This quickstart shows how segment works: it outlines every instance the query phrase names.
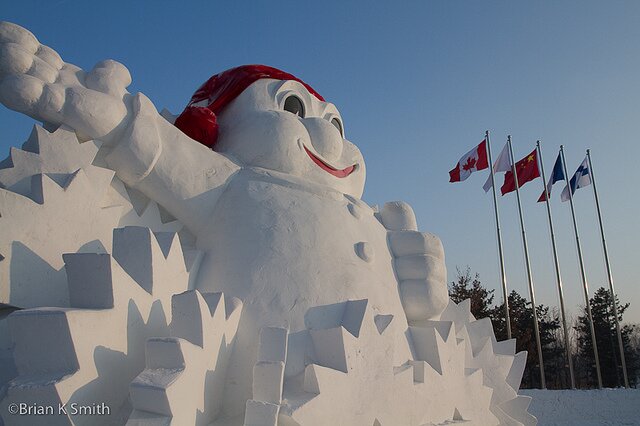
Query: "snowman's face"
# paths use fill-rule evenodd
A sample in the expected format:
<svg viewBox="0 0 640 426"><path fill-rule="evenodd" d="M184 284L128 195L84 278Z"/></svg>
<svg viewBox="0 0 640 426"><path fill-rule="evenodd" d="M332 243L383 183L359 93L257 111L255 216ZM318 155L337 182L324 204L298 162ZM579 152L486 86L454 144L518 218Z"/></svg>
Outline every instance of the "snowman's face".
<svg viewBox="0 0 640 426"><path fill-rule="evenodd" d="M365 164L359 149L345 138L342 118L333 104L320 101L299 82L288 80L260 79L250 85L218 115L220 134L216 147L216 151L231 155L247 166L254 166L286 173L328 186L358 198L362 196L365 178Z"/></svg>

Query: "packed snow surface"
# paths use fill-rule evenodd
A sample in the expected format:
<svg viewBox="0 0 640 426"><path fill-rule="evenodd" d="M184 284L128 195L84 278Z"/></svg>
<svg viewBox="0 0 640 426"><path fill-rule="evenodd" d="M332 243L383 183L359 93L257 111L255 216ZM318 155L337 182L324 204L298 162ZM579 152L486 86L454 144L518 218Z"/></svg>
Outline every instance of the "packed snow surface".
<svg viewBox="0 0 640 426"><path fill-rule="evenodd" d="M613 389L591 390L549 390L525 389L520 391L521 395L530 395L533 399L529 408L529 412L538 418L539 426L561 425L565 426L618 425L640 425L640 417L637 412L640 405L640 389Z"/></svg>

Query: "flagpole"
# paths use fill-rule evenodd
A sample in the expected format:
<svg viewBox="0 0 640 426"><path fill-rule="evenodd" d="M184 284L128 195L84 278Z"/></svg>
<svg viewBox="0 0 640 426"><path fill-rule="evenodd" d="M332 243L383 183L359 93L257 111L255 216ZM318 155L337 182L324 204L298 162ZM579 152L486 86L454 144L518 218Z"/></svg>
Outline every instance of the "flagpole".
<svg viewBox="0 0 640 426"><path fill-rule="evenodd" d="M546 201L545 203L548 215L548 219L552 245L552 249L554 261L560 305L565 343L565 350L567 358L570 376L571 389L575 389L575 379L571 354L570 347L569 335L566 317L562 283L558 256L553 225L552 215L550 205L550 195L547 189L546 178L544 168L544 164L541 149L540 142L539 139L536 143L542 177L543 188Z"/></svg>
<svg viewBox="0 0 640 426"><path fill-rule="evenodd" d="M508 144L512 170L514 177L520 221L526 265L529 290L532 304L532 308L534 323L534 330L536 337L536 342L538 354L541 382L541 389L546 389L546 384L541 343L539 329L532 275L528 251L528 247L520 197L519 188L519 184L512 147L511 137L509 134L507 141Z"/></svg>
<svg viewBox="0 0 640 426"><path fill-rule="evenodd" d="M507 339L512 339L509 309L506 273L504 261L502 240L498 209L495 180L490 143L489 131L485 131L485 137L487 144L488 158L492 185L494 209L498 244L501 273L504 303Z"/></svg>
<svg viewBox="0 0 640 426"><path fill-rule="evenodd" d="M612 275L608 254L599 201L590 153L589 149L586 150L593 189L593 190L601 233L605 262L607 270L608 279L612 301L613 311L615 319L616 328L619 347L621 358L623 373L625 387L629 389L629 384L627 372L623 341L618 316L618 311Z"/></svg>
<svg viewBox="0 0 640 426"><path fill-rule="evenodd" d="M567 180L567 185L575 235L581 275L587 312L590 328L591 337L593 345L593 349L598 383L598 388L602 389L602 380L595 332L589 298L588 287L585 269L582 254L573 201L573 192L571 186L570 179L567 170L563 145L561 145L560 150L564 174Z"/></svg>

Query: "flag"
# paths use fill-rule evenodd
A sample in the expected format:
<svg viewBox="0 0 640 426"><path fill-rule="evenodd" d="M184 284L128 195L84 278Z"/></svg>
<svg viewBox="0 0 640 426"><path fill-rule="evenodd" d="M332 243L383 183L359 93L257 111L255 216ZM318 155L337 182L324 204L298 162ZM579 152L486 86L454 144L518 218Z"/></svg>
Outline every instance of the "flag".
<svg viewBox="0 0 640 426"><path fill-rule="evenodd" d="M587 156L585 158L576 171L571 179L569 183L564 189L561 195L562 202L570 200L569 189L569 185L571 188L571 195L573 195L577 189L590 185L592 183L590 171Z"/></svg>
<svg viewBox="0 0 640 426"><path fill-rule="evenodd" d="M506 172L511 170L511 165L509 157L508 143L506 143L496 161L494 162L493 169L494 173L502 172ZM487 192L492 188L492 184L491 173L483 186L484 191Z"/></svg>
<svg viewBox="0 0 640 426"><path fill-rule="evenodd" d="M537 158L537 151L534 149L533 151L515 164L519 187L522 187L526 183L540 176ZM511 170L505 173L505 178L501 190L502 195L514 191L516 188L513 172Z"/></svg>
<svg viewBox="0 0 640 426"><path fill-rule="evenodd" d="M472 172L482 170L488 168L487 152L486 147L486 140L483 140L480 144L466 154L460 159L455 168L450 171L450 183L457 182L466 180Z"/></svg>
<svg viewBox="0 0 640 426"><path fill-rule="evenodd" d="M541 202L546 201L546 192L550 197L552 187L555 182L562 180L566 180L563 169L562 164L561 157L560 153L559 153L554 165L551 176L547 184L546 189L541 195L537 201L537 202Z"/></svg>

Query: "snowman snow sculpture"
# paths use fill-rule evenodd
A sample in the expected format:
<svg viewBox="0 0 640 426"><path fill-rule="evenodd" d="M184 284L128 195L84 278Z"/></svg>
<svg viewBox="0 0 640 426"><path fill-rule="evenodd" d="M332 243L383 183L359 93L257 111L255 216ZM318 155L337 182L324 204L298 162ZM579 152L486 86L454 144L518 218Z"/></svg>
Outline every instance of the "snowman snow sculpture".
<svg viewBox="0 0 640 426"><path fill-rule="evenodd" d="M178 119L160 114L146 96L125 91L132 79L124 65L104 60L88 73L62 61L53 50L40 44L30 32L11 23L0 23L0 101L8 107L44 122L53 133L38 129L23 149L36 145L42 157L46 139L77 138L76 150L93 143L96 149L90 162L79 166L91 177L109 169L128 194L144 194L183 225L199 257L186 270L171 259L183 257L177 235L131 227L115 229L102 254L83 253L80 246L64 256L69 304L45 309L46 304L29 304L29 291L20 291L19 274L10 273L12 283L0 289L1 302L21 309L7 317L17 377L7 383L1 412L7 424L30 424L43 418L5 415L10 404L28 402L95 403L106 394L118 415L100 421L133 424L358 425L418 425L465 419L480 424L536 424L526 411L528 399L517 395L525 357L514 354L514 342L496 342L489 322L472 318L467 305L448 302L443 248L437 236L418 232L414 213L406 203L389 202L378 212L361 200L365 179L365 164L359 149L346 139L339 111L303 81L285 72L262 65L241 66L213 76L196 93ZM76 340L88 341L86 350L98 347L70 317L86 318L104 307L111 315L125 318L127 362L128 391L108 382L117 365L91 356ZM45 200L46 176L60 170L43 160L29 173L19 173L16 159L3 169L21 177L12 186L31 178L30 197ZM37 335L70 335L70 345L53 342L56 361L38 359ZM65 413L55 416L59 424L95 424L97 418ZM141 314L140 328L132 332L132 300ZM115 336L101 345L117 347ZM11 188L0 177L9 201ZM118 334L102 321L95 324ZM78 360L70 366L65 356Z"/></svg>

